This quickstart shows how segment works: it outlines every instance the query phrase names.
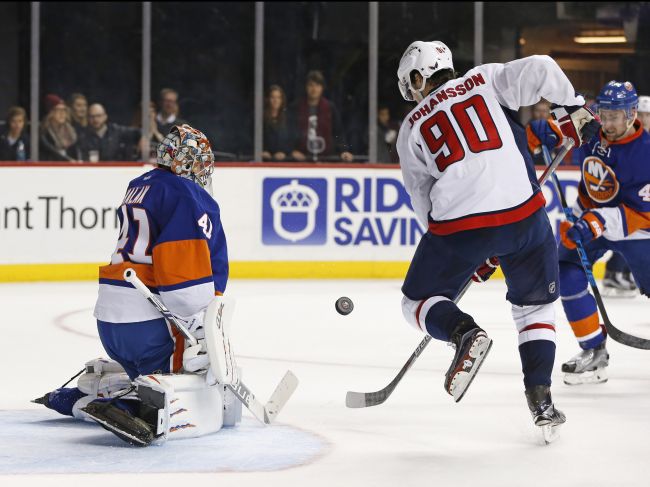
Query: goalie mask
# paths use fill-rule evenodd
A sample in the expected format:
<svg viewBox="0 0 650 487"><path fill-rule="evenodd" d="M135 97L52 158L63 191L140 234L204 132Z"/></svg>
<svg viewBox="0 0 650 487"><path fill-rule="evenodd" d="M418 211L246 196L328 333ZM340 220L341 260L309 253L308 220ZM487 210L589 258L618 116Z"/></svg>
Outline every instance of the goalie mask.
<svg viewBox="0 0 650 487"><path fill-rule="evenodd" d="M214 156L211 149L210 143L205 135L200 131L185 124L181 126L174 126L157 148L157 164L169 167L174 174L193 181L204 188L209 183L214 167Z"/></svg>
<svg viewBox="0 0 650 487"><path fill-rule="evenodd" d="M399 89L404 99L408 101L415 101L419 102L423 99L422 92L427 80L435 73L442 70L454 70L451 51L445 44L439 41L426 42L420 41L414 41L407 49L402 56L397 72ZM413 71L419 72L423 79L422 85L416 89L412 84L411 75Z"/></svg>

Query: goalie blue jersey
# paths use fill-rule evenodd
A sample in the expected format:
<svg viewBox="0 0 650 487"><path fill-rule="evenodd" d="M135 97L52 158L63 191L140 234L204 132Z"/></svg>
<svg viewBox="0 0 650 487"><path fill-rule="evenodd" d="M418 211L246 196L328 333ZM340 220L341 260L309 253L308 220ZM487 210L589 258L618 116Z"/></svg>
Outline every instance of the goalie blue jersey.
<svg viewBox="0 0 650 487"><path fill-rule="evenodd" d="M122 276L126 268L133 268L139 277L153 292L158 293L165 304L172 312L182 317L191 316L207 306L216 293L221 294L225 291L229 270L225 235L221 223L219 206L209 193L195 183L163 169L154 169L130 182L118 213L121 230L110 264L99 268L99 293L94 315L98 320L111 323L131 323L159 319L161 314Z"/></svg>

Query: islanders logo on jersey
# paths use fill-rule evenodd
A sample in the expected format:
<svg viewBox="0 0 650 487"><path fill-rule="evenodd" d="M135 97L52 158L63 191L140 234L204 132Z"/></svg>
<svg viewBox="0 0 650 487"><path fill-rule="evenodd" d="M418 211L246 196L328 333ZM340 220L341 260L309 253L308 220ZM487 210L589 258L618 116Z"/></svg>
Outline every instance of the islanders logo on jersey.
<svg viewBox="0 0 650 487"><path fill-rule="evenodd" d="M589 156L583 161L582 174L587 192L590 198L597 203L606 203L614 199L618 193L620 185L613 170L602 161L599 157L593 156Z"/></svg>
<svg viewBox="0 0 650 487"><path fill-rule="evenodd" d="M327 181L323 178L265 178L263 183L262 240L265 245L324 245L327 237Z"/></svg>

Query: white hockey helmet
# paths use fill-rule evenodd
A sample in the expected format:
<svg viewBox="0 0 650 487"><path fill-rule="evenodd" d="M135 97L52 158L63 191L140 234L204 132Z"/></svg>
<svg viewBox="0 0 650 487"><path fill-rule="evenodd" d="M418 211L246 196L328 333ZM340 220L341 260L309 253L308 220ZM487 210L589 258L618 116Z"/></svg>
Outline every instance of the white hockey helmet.
<svg viewBox="0 0 650 487"><path fill-rule="evenodd" d="M187 124L173 127L157 148L157 164L169 167L174 174L191 180L205 188L209 181L214 168L214 157L209 141L203 133Z"/></svg>
<svg viewBox="0 0 650 487"><path fill-rule="evenodd" d="M454 69L453 64L451 51L443 42L437 41L426 42L422 41L414 41L406 50L401 58L397 72L399 89L404 99L408 101L421 101L423 97L422 94L427 79L437 72L443 70ZM411 74L414 70L418 71L424 79L422 86L418 89L414 88L411 83Z"/></svg>
<svg viewBox="0 0 650 487"><path fill-rule="evenodd" d="M637 111L639 112L646 113L650 113L650 96L639 96L638 101L638 107Z"/></svg>

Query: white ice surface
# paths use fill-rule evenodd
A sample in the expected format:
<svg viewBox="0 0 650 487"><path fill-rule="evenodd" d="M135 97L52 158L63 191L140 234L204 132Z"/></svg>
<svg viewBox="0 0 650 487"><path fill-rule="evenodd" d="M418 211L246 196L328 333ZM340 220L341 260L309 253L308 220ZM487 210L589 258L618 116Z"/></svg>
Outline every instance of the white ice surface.
<svg viewBox="0 0 650 487"><path fill-rule="evenodd" d="M380 389L392 378L422 338L401 318L399 281L348 281L232 281L228 291L238 298L233 341L250 388L265 401L288 367L301 379L297 391L279 417L282 428L267 430L264 442L249 444L234 437L224 455L241 455L252 472L167 473L160 465L187 462L186 456L173 454L171 442L146 454L159 456L144 469L125 447L97 440L110 433L78 426L92 441L69 441L75 431L66 431L58 442L51 426L65 425L55 415L43 423L43 433L34 425L14 455L7 446L17 418L40 418L46 411L27 401L62 384L89 359L103 355L91 313L96 294L94 283L0 284L0 302L3 316L0 361L0 464L29 472L30 454L34 471L56 451L61 472L93 471L92 465L114 461L121 474L0 474L1 486L175 486L182 485L247 486L421 486L613 487L650 485L647 466L650 456L650 351L634 350L609 341L611 362L607 384L573 387L562 385L559 364L579 351L558 302L558 346L553 393L556 404L568 416L559 441L549 446L541 446L524 400L516 336L502 280L473 286L461 302L461 308L473 315L495 341L490 354L463 401L456 405L441 387L453 351L444 344L434 341L384 405L351 411L344 404L346 390L369 391ZM633 300L607 300L611 319L623 330L650 338L650 301L640 297ZM294 443L299 434L317 439L323 447L309 455L297 454L292 462L300 466L263 472L276 444L279 450L283 440ZM345 318L334 311L335 299L344 295L354 299L354 312ZM198 455L218 455L223 441L200 439L204 448L194 448ZM50 454L41 453L49 441ZM256 427L249 418L244 428ZM211 468L178 469L193 472Z"/></svg>

